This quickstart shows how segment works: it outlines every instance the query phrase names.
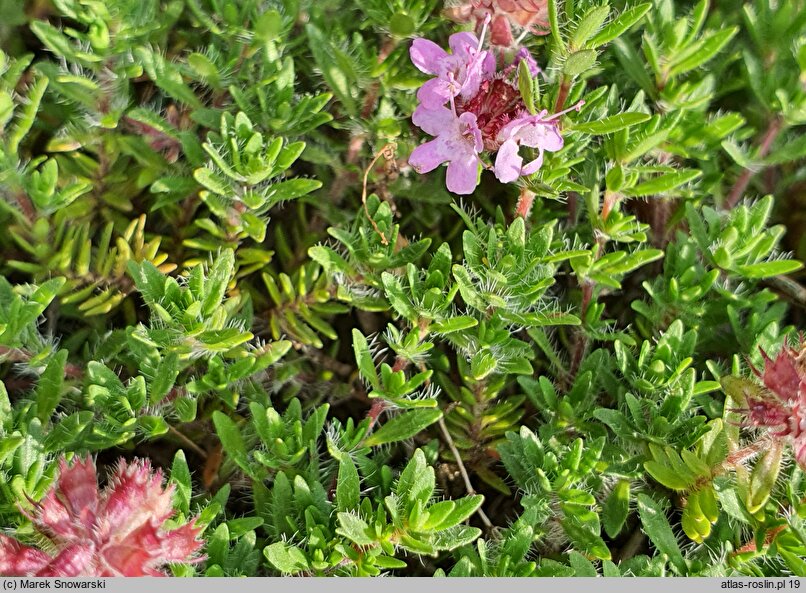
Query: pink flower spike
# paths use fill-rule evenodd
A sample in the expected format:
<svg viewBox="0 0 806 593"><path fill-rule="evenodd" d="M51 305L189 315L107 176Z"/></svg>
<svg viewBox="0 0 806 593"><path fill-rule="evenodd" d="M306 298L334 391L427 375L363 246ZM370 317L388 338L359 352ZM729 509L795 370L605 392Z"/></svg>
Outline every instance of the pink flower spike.
<svg viewBox="0 0 806 593"><path fill-rule="evenodd" d="M170 531L164 530L164 522L173 515L172 498L173 486L163 487L161 471L153 471L149 461L120 462L104 490L99 493L94 462L88 457L68 465L64 460L60 464L60 473L52 488L35 507L29 517L37 531L51 539L54 555L21 544L0 534L0 576L165 576L164 567L168 562L193 562L204 542L196 538L202 532L193 521Z"/></svg>
<svg viewBox="0 0 806 593"><path fill-rule="evenodd" d="M419 106L412 117L415 124L437 138L419 146L413 150L409 158L409 164L419 173L428 173L443 163L448 162L446 184L449 191L463 195L472 193L477 185L479 158L478 154L484 147L475 114L465 113L458 117L450 110L444 107L432 110Z"/></svg>

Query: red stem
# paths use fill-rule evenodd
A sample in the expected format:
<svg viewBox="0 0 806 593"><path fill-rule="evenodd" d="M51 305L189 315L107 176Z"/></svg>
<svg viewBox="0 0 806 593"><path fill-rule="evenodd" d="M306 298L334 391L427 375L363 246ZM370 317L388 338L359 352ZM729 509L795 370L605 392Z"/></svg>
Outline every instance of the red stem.
<svg viewBox="0 0 806 593"><path fill-rule="evenodd" d="M738 202L743 195L748 186L750 181L755 173L749 169L745 169L733 186L725 201L724 208L728 210L733 208ZM781 118L775 117L769 124L764 134L759 143L758 157L763 158L767 155L774 141L782 130L783 126L783 122Z"/></svg>

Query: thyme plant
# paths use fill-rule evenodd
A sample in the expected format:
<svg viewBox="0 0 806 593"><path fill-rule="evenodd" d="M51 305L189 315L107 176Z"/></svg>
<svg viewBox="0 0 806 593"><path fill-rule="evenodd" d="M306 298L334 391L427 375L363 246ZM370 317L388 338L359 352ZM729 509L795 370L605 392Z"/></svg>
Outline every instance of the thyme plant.
<svg viewBox="0 0 806 593"><path fill-rule="evenodd" d="M801 0L354 0L0 0L0 533L0 575L346 576L806 576L806 291L800 259L806 258L806 4Z"/></svg>

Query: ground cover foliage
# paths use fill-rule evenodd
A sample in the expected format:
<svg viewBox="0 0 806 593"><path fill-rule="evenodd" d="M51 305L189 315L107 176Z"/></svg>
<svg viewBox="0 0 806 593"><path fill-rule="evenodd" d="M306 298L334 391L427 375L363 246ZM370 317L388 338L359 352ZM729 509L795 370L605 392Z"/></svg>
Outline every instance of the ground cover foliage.
<svg viewBox="0 0 806 593"><path fill-rule="evenodd" d="M806 348L803 344L806 170L806 4L802 1L416 0L0 0L0 574L230 576L639 576L806 575Z"/></svg>

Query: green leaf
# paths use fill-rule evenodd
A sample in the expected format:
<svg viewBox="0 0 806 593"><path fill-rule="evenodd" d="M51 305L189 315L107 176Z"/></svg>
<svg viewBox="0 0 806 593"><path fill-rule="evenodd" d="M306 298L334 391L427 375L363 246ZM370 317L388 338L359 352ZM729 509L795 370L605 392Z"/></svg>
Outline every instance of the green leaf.
<svg viewBox="0 0 806 593"><path fill-rule="evenodd" d="M535 99L535 83L532 78L529 66L526 60L521 60L518 66L517 78L518 82L518 88L525 105L530 114L536 114Z"/></svg>
<svg viewBox="0 0 806 593"><path fill-rule="evenodd" d="M354 328L352 331L353 343L353 347L358 368L363 378L376 390L381 391L380 380L371 354L367 340L359 330Z"/></svg>
<svg viewBox="0 0 806 593"><path fill-rule="evenodd" d="M282 573L290 574L308 569L308 562L304 552L297 547L285 542L276 542L264 548L263 553L269 563Z"/></svg>
<svg viewBox="0 0 806 593"><path fill-rule="evenodd" d="M51 358L40 378L36 388L34 396L37 404L37 418L43 423L47 423L60 402L61 398L64 381L64 370L68 354L68 350L60 350L56 355Z"/></svg>
<svg viewBox="0 0 806 593"><path fill-rule="evenodd" d="M800 576L806 574L806 561L802 556L783 549L779 547L778 549L778 553L792 572L792 574Z"/></svg>
<svg viewBox="0 0 806 593"><path fill-rule="evenodd" d="M234 421L225 414L217 410L215 410L212 417L215 428L225 452L228 455L244 470L251 473L248 461L247 449L240 431Z"/></svg>
<svg viewBox="0 0 806 593"><path fill-rule="evenodd" d="M433 323L429 327L429 332L443 335L472 328L478 326L478 321L473 317L466 315L462 316L452 317L442 321Z"/></svg>
<svg viewBox="0 0 806 593"><path fill-rule="evenodd" d="M584 46L588 40L596 34L602 26L609 14L611 8L606 4L604 5L595 7L588 11L582 18L577 26L575 31L570 35L570 46L574 48L580 48Z"/></svg>
<svg viewBox="0 0 806 593"><path fill-rule="evenodd" d="M408 566L406 562L389 556L382 555L374 557L373 561L375 565L380 568L391 569L398 569L405 568Z"/></svg>
<svg viewBox="0 0 806 593"><path fill-rule="evenodd" d="M345 454L342 457L339 464L338 479L336 491L336 505L339 510L344 511L352 510L358 507L360 499L360 481L358 472L350 456Z"/></svg>
<svg viewBox="0 0 806 593"><path fill-rule="evenodd" d="M455 501L449 501L455 504L452 509L433 529L441 530L452 527L464 521L476 512L483 502L485 498L481 495L471 495Z"/></svg>
<svg viewBox="0 0 806 593"><path fill-rule="evenodd" d="M623 190L623 194L630 197L650 196L668 192L693 180L701 176L702 172L698 170L686 170L664 174L639 184L629 189Z"/></svg>
<svg viewBox="0 0 806 593"><path fill-rule="evenodd" d="M0 431L11 422L12 408L6 387L2 380L0 380Z"/></svg>
<svg viewBox="0 0 806 593"><path fill-rule="evenodd" d="M263 518L259 517L240 517L242 518L229 519L226 524L230 533L230 539L234 539L242 536L251 531L253 531L264 524Z"/></svg>
<svg viewBox="0 0 806 593"><path fill-rule="evenodd" d="M22 445L26 438L21 435L22 434L16 433L13 435L5 435L0 441L0 465L4 464L6 460L12 454Z"/></svg>
<svg viewBox="0 0 806 593"><path fill-rule="evenodd" d="M574 546L583 551L589 555L602 560L611 560L611 552L606 544L600 536L578 522L578 520L569 518L561 521L563 528Z"/></svg>
<svg viewBox="0 0 806 593"><path fill-rule="evenodd" d="M649 115L643 113L633 112L627 112L614 115L598 121L576 124L573 128L574 131L586 134L601 135L607 134L642 123L650 119Z"/></svg>
<svg viewBox="0 0 806 593"><path fill-rule="evenodd" d="M395 311L408 321L415 322L418 317L417 313L411 305L409 298L405 293L399 280L396 276L387 272L383 272L381 277L386 296Z"/></svg>
<svg viewBox="0 0 806 593"><path fill-rule="evenodd" d="M630 484L628 480L621 480L617 484L606 500L602 512L602 522L607 535L611 538L616 538L621 531L629 514L630 488Z"/></svg>
<svg viewBox="0 0 806 593"><path fill-rule="evenodd" d="M687 572L687 567L676 538L663 509L655 500L644 494L638 494L637 498L639 514L644 531L655 546L660 552L666 555L677 570L679 574L683 575Z"/></svg>
<svg viewBox="0 0 806 593"><path fill-rule="evenodd" d="M427 465L424 453L421 449L417 449L413 456L399 476L398 483L396 489L397 495L407 502L407 508L409 508L418 501L423 505L431 498L435 485L435 473L433 468Z"/></svg>
<svg viewBox="0 0 806 593"><path fill-rule="evenodd" d="M271 185L266 192L266 198L271 205L277 204L283 201L299 198L320 188L322 184L319 180L299 178L284 181Z"/></svg>
<svg viewBox="0 0 806 593"><path fill-rule="evenodd" d="M194 179L201 185L210 191L218 195L228 197L233 193L233 189L224 177L207 168L197 168L193 174Z"/></svg>
<svg viewBox="0 0 806 593"><path fill-rule="evenodd" d="M192 495L192 483L190 470L185 457L184 451L180 448L175 454L171 470L170 479L176 488L175 492L178 508L186 517L190 511L190 503Z"/></svg>
<svg viewBox="0 0 806 593"><path fill-rule="evenodd" d="M154 415L142 415L137 418L137 425L145 434L149 438L154 438L168 432L169 426L163 417Z"/></svg>
<svg viewBox="0 0 806 593"><path fill-rule="evenodd" d="M712 59L734 36L738 31L738 27L732 27L714 32L691 44L672 58L670 65L669 76L674 77L685 73L698 67Z"/></svg>
<svg viewBox="0 0 806 593"><path fill-rule="evenodd" d="M95 419L94 413L90 411L82 411L71 414L55 425L47 435L45 442L45 450L52 452L58 451L61 453L64 449L77 445L76 441L80 438L91 425Z"/></svg>
<svg viewBox="0 0 806 593"><path fill-rule="evenodd" d="M371 447L404 440L414 436L438 420L442 417L442 411L438 409L416 409L402 414L389 420L379 429L368 437L364 442L366 446Z"/></svg>
<svg viewBox="0 0 806 593"><path fill-rule="evenodd" d="M596 51L591 49L583 49L570 54L567 58L563 68L564 73L571 77L579 76L594 66L597 55Z"/></svg>
<svg viewBox="0 0 806 593"><path fill-rule="evenodd" d="M329 36L324 35L318 28L311 24L305 26L310 48L319 69L326 82L347 113L352 117L358 117L358 106L352 93L357 82L350 57L330 43Z"/></svg>
<svg viewBox="0 0 806 593"><path fill-rule="evenodd" d="M612 41L620 36L640 21L643 17L651 8L652 4L648 2L640 4L626 10L624 12L602 28L602 30L591 39L589 45L592 47L596 47Z"/></svg>
<svg viewBox="0 0 806 593"><path fill-rule="evenodd" d="M35 304L30 313L32 316L32 320L41 315L54 299L67 280L62 277L57 277L40 284L29 299L29 303Z"/></svg>
<svg viewBox="0 0 806 593"><path fill-rule="evenodd" d="M771 443L769 447L757 461L751 473L746 506L749 513L757 513L767 501L775 484L780 471L783 452L783 447L780 442L776 441Z"/></svg>
<svg viewBox="0 0 806 593"><path fill-rule="evenodd" d="M580 553L572 550L569 554L569 563L574 569L576 577L597 577L598 573L595 567L591 561Z"/></svg>
<svg viewBox="0 0 806 593"><path fill-rule="evenodd" d="M773 260L775 261L764 262L753 264L734 266L734 270L746 278L755 279L765 278L780 275L788 274L795 271L799 270L804 266L801 262L794 260Z"/></svg>
<svg viewBox="0 0 806 593"><path fill-rule="evenodd" d="M437 550L449 551L471 543L477 539L482 533L480 529L474 527L458 525L454 527L437 533L433 539L433 547Z"/></svg>
<svg viewBox="0 0 806 593"><path fill-rule="evenodd" d="M367 534L369 527L367 523L354 513L340 512L337 515L340 527L336 528L337 533L349 539L354 543L360 546L366 546L374 544L375 540Z"/></svg>
<svg viewBox="0 0 806 593"><path fill-rule="evenodd" d="M235 260L234 251L231 249L225 249L217 258L211 270L205 286L205 294L202 304L202 313L205 317L209 317L220 306L221 302L225 295L227 286L234 270Z"/></svg>
<svg viewBox="0 0 806 593"><path fill-rule="evenodd" d="M169 392L174 385L179 373L179 356L174 352L169 352L165 357L161 359L150 387L149 401L153 404L159 403Z"/></svg>
<svg viewBox="0 0 806 593"><path fill-rule="evenodd" d="M48 79L43 76L36 76L26 93L25 102L16 119L16 123L12 129L8 134L7 141L8 152L12 155L16 155L19 145L32 128L36 119L36 115L48 84ZM36 19L33 24L41 24L44 22Z"/></svg>
<svg viewBox="0 0 806 593"><path fill-rule="evenodd" d="M495 371L498 362L488 348L477 352L472 356L470 369L473 379L479 381L483 379Z"/></svg>

